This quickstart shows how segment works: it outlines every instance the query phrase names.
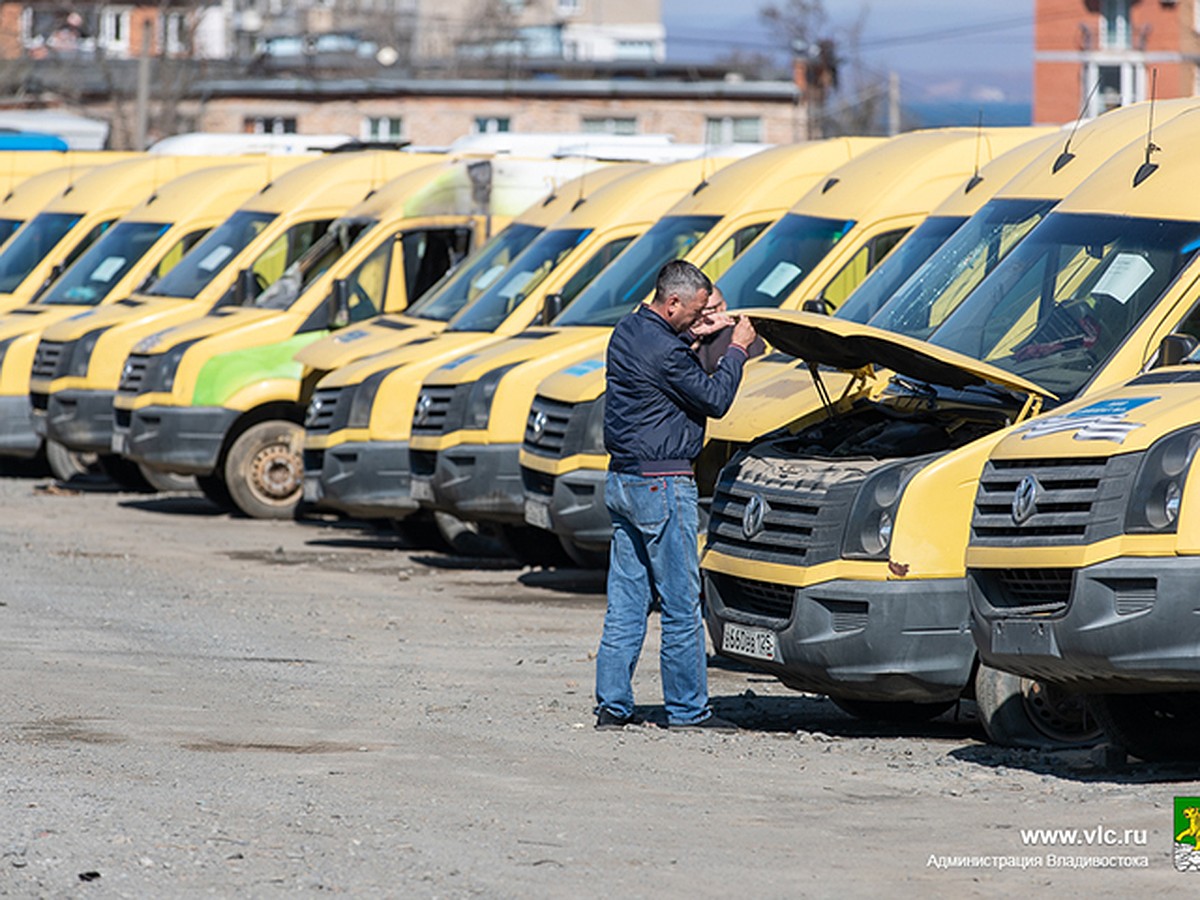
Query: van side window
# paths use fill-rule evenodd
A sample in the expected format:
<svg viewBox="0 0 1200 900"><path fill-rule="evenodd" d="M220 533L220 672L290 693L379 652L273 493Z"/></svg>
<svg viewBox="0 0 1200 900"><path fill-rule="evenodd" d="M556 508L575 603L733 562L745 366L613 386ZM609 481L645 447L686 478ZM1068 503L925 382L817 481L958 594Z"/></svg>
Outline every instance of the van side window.
<svg viewBox="0 0 1200 900"><path fill-rule="evenodd" d="M261 288L275 283L287 267L297 260L306 251L328 230L332 220L315 220L295 225L274 241L255 261L252 268Z"/></svg>
<svg viewBox="0 0 1200 900"><path fill-rule="evenodd" d="M882 233L867 241L828 284L821 295L836 308L843 302L866 277L906 235L909 229L905 228Z"/></svg>
<svg viewBox="0 0 1200 900"><path fill-rule="evenodd" d="M760 222L741 228L727 239L701 267L704 272L713 282L717 281L741 254L772 223L768 222Z"/></svg>
<svg viewBox="0 0 1200 900"><path fill-rule="evenodd" d="M567 282L561 290L564 308L635 239L635 234L611 240L597 251Z"/></svg>
<svg viewBox="0 0 1200 900"><path fill-rule="evenodd" d="M139 290L143 290L168 272L208 233L209 229L205 228L194 231L184 236L165 254L146 281Z"/></svg>
<svg viewBox="0 0 1200 900"><path fill-rule="evenodd" d="M408 302L412 303L426 292L448 271L458 265L470 252L472 232L469 228L446 228L409 231L402 236L404 270Z"/></svg>

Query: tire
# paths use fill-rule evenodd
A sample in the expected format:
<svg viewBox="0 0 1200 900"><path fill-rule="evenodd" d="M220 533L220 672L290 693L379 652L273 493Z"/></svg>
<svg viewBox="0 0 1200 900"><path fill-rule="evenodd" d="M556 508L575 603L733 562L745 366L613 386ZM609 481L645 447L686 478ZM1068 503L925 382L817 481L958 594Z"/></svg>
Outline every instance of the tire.
<svg viewBox="0 0 1200 900"><path fill-rule="evenodd" d="M196 485L203 496L223 511L230 512L234 511L236 507L228 489L220 475L214 474L205 476L196 476Z"/></svg>
<svg viewBox="0 0 1200 900"><path fill-rule="evenodd" d="M284 420L269 420L249 427L237 437L228 451L223 468L224 480L235 507L249 517L259 519L291 519L302 496L303 480L303 465L302 450L304 430L299 424Z"/></svg>
<svg viewBox="0 0 1200 900"><path fill-rule="evenodd" d="M548 568L553 567L571 566L572 562L555 535L542 529L529 526L518 526L506 525L501 528L502 537L511 555L523 565Z"/></svg>
<svg viewBox="0 0 1200 900"><path fill-rule="evenodd" d="M1192 692L1173 693L1096 695L1089 698L1095 716L1112 742L1128 751L1132 755L1149 762L1194 762L1200 759L1200 747L1192 730L1195 726L1198 695Z"/></svg>
<svg viewBox="0 0 1200 900"><path fill-rule="evenodd" d="M464 521L444 512L435 512L433 516L436 529L442 540L452 553L465 556L484 557L491 558L509 556L509 550L505 542L495 535L481 529L478 523Z"/></svg>
<svg viewBox="0 0 1200 900"><path fill-rule="evenodd" d="M135 462L117 455L105 454L99 457L99 468L107 478L123 491L138 493L152 493L156 490L145 477L140 466Z"/></svg>
<svg viewBox="0 0 1200 900"><path fill-rule="evenodd" d="M61 482L68 482L74 477L86 474L94 470L97 465L98 458L95 454L74 452L61 444L54 441L45 441L45 450L47 463L54 477Z"/></svg>
<svg viewBox="0 0 1200 900"><path fill-rule="evenodd" d="M154 491L162 493L194 492L198 489L196 477L157 470L139 463L142 476Z"/></svg>
<svg viewBox="0 0 1200 900"><path fill-rule="evenodd" d="M975 677L975 693L981 722L991 742L1003 746L1042 749L1092 745L1100 739L1101 731L1082 695L1069 692L1058 686L1025 678L980 664Z"/></svg>
<svg viewBox="0 0 1200 900"><path fill-rule="evenodd" d="M567 538L559 536L559 540L563 550L573 563L577 566L584 569L605 569L608 565L609 555L607 550L597 550L582 546Z"/></svg>
<svg viewBox="0 0 1200 900"><path fill-rule="evenodd" d="M846 698L830 697L834 704L847 713L859 719L897 724L915 724L928 721L951 709L958 701L953 700L928 703L909 701L871 701Z"/></svg>

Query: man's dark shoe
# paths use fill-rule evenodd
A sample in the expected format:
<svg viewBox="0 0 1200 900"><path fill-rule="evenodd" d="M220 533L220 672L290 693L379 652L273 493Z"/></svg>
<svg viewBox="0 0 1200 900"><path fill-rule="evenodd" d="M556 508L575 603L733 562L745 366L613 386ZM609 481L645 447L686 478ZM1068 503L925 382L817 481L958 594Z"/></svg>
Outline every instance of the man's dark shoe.
<svg viewBox="0 0 1200 900"><path fill-rule="evenodd" d="M601 709L597 715L595 726L595 730L606 731L619 730L628 725L635 724L635 720L632 716L626 717L622 717L615 714L606 709Z"/></svg>
<svg viewBox="0 0 1200 900"><path fill-rule="evenodd" d="M732 722L714 715L709 715L708 717L697 722L684 724L670 724L669 729L675 731L698 731L720 733L735 733L740 730L739 726Z"/></svg>

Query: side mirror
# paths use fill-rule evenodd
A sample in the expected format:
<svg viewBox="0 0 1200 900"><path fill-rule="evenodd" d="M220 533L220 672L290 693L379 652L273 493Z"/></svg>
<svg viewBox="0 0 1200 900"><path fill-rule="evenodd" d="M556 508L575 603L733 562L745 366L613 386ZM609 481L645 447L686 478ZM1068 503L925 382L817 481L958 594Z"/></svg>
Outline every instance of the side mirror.
<svg viewBox="0 0 1200 900"><path fill-rule="evenodd" d="M258 292L258 284L255 274L252 269L247 268L240 271L237 276L234 287L233 305L243 306L254 299Z"/></svg>
<svg viewBox="0 0 1200 900"><path fill-rule="evenodd" d="M559 293L551 293L544 297L541 315L541 325L549 325L556 318L560 315L566 305L563 294Z"/></svg>
<svg viewBox="0 0 1200 900"><path fill-rule="evenodd" d="M336 329L348 325L350 321L349 285L345 279L337 279L333 282L330 300L331 309L329 319L329 328Z"/></svg>
<svg viewBox="0 0 1200 900"><path fill-rule="evenodd" d="M802 310L806 312L822 315L828 315L833 311L834 307L832 303L823 297L805 300L802 305Z"/></svg>
<svg viewBox="0 0 1200 900"><path fill-rule="evenodd" d="M1194 338L1189 335L1178 333L1172 333L1165 336L1160 345L1158 355L1154 367L1158 367L1178 365L1200 345Z"/></svg>

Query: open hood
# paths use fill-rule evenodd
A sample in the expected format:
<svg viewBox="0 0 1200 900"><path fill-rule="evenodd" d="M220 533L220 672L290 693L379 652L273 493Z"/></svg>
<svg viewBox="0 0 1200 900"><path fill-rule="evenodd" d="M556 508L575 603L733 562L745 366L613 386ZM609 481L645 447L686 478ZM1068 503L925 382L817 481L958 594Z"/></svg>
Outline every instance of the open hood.
<svg viewBox="0 0 1200 900"><path fill-rule="evenodd" d="M1055 395L1034 383L977 359L915 339L874 327L801 311L770 309L744 309L736 312L750 317L761 336L778 350L806 361L852 371L872 364L929 384L960 388L987 382L1025 393L1054 399Z"/></svg>

